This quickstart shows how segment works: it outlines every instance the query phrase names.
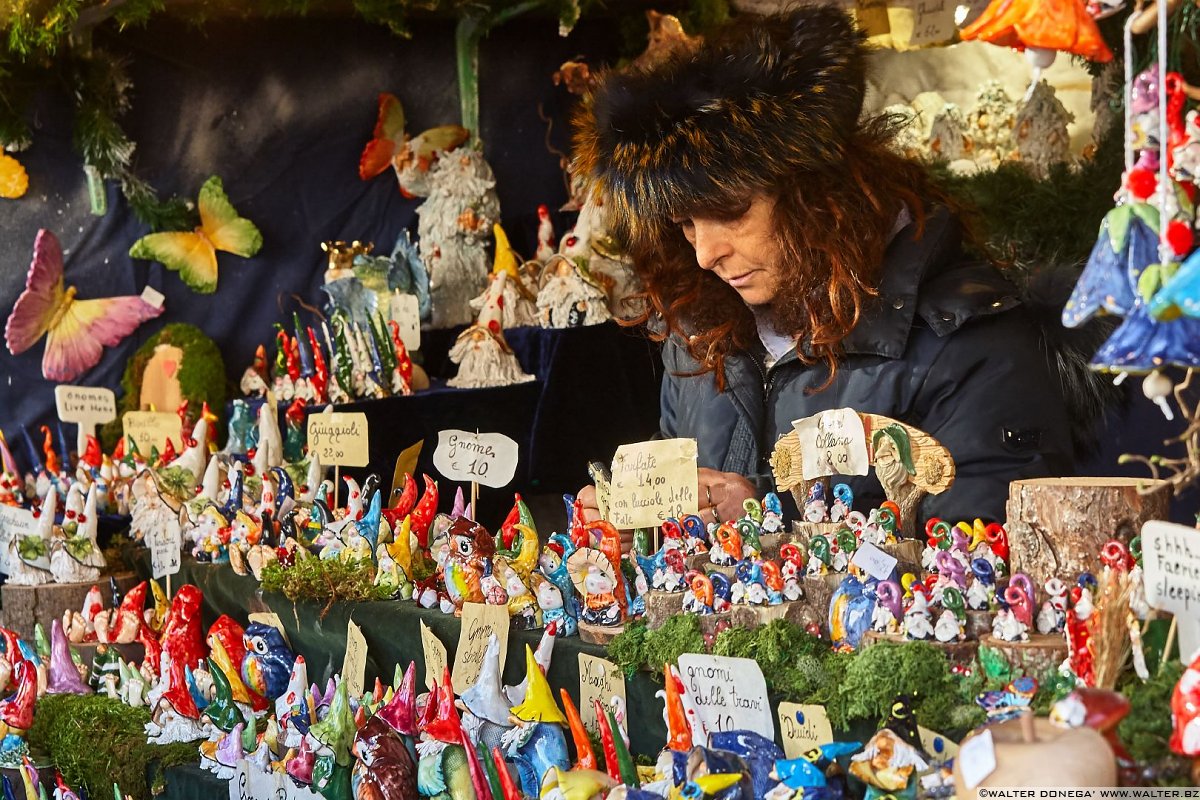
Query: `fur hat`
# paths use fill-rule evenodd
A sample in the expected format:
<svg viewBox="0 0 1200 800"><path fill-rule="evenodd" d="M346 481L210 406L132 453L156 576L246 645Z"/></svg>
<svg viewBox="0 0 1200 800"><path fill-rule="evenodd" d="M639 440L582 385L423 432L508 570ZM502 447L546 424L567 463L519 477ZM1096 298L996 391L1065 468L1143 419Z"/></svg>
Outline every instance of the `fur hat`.
<svg viewBox="0 0 1200 800"><path fill-rule="evenodd" d="M844 12L832 6L808 6L770 17L744 16L722 27L699 47L680 51L656 66L606 74L585 100L575 120L573 172L591 182L609 208L613 231L629 242L651 232L655 223L683 210L711 207L715 203L773 187L796 173L836 167L861 112L865 90L864 39Z"/></svg>

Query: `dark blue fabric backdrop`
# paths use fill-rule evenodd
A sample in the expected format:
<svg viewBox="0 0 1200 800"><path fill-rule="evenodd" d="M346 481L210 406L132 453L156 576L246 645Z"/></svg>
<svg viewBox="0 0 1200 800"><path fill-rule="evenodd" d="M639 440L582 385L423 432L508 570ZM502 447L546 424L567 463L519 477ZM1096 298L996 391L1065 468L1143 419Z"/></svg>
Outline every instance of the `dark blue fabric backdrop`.
<svg viewBox="0 0 1200 800"><path fill-rule="evenodd" d="M193 198L207 176L219 173L236 208L262 229L265 245L250 261L221 254L218 291L212 295L196 295L163 266L130 260L127 248L147 230L129 212L115 184L108 187L109 213L102 217L90 216L81 161L71 148L72 110L66 91L39 94L33 118L35 145L19 157L30 173L31 188L24 200L0 202L0 308L6 316L22 289L36 231L43 226L55 231L67 252L66 277L83 298L138 292L148 283L166 295L166 312L108 353L80 382L117 388L125 362L138 345L168 321L195 323L219 343L231 380L247 365L257 344L270 338L271 324L296 307L292 294L319 304L324 259L318 243L331 239L366 239L387 253L400 230L415 225L416 200L402 198L391 171L366 184L357 177L357 159L374 126L377 93L388 90L403 100L411 133L459 119L452 23L423 22L406 42L377 27L348 18L214 21L201 28L166 20L116 36L98 31L95 45L130 59L134 107L122 122L137 143L136 170L164 194L177 193ZM481 48L481 126L486 155L496 172L504 222L517 249L532 256L538 203L559 207L567 199L558 157L547 151L538 104L557 121L552 137L559 149L567 150L566 113L572 98L550 78L560 63L583 52L598 60L612 57L615 41L608 27L585 23L568 39L557 37L557 22L547 17L526 17L495 30ZM40 377L41 344L17 358L0 349L0 424L12 440L18 423L33 425L54 418L53 384Z"/></svg>

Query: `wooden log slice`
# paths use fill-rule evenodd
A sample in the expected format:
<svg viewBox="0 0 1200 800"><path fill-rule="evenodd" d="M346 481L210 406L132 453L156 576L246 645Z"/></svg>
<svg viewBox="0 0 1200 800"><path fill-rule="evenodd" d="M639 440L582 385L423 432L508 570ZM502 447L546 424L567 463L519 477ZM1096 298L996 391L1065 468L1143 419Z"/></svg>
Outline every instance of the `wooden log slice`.
<svg viewBox="0 0 1200 800"><path fill-rule="evenodd" d="M646 594L646 609L645 618L649 629L653 630L662 626L668 619L683 612L683 602L684 592L669 592L653 590Z"/></svg>
<svg viewBox="0 0 1200 800"><path fill-rule="evenodd" d="M989 634L980 637L979 644L999 651L1007 660L1011 667L1014 675L1024 674L1039 678L1048 672L1056 671L1067 655L1067 644L1063 634L1047 634L1031 633L1028 642L1007 642Z"/></svg>
<svg viewBox="0 0 1200 800"><path fill-rule="evenodd" d="M0 587L0 604L3 608L4 625L25 639L32 640L36 623L41 621L48 634L53 620L61 619L65 610L80 611L92 585L99 586L106 606L109 600L108 581L106 576L99 581L63 584L53 583L35 586L25 586L6 584ZM134 573L123 573L115 576L118 587L123 593L128 591L140 581Z"/></svg>
<svg viewBox="0 0 1200 800"><path fill-rule="evenodd" d="M973 611L968 609L966 612L966 623L964 627L968 639L978 640L983 637L991 634L994 617L994 613L989 611Z"/></svg>
<svg viewBox="0 0 1200 800"><path fill-rule="evenodd" d="M611 640L624 631L624 625L608 626L600 626L588 624L581 621L577 624L581 641L591 644L607 646Z"/></svg>
<svg viewBox="0 0 1200 800"><path fill-rule="evenodd" d="M1051 478L1016 481L1010 485L1006 527L1009 539L1011 569L1029 574L1036 587L1055 576L1071 584L1082 571L1098 573L1101 568L1099 553L1104 543L1114 537L1126 543L1139 534L1144 521L1169 518L1170 490L1166 483L1130 478L1095 478ZM1145 495L1140 490L1156 486L1157 490Z"/></svg>
<svg viewBox="0 0 1200 800"><path fill-rule="evenodd" d="M943 651L949 661L953 663L966 665L975 660L980 642L968 639L960 642L943 643L932 638L925 641ZM909 639L902 633L894 634L882 633L874 631L866 631L860 644L860 649L864 649L873 645L885 642L901 644L913 641Z"/></svg>

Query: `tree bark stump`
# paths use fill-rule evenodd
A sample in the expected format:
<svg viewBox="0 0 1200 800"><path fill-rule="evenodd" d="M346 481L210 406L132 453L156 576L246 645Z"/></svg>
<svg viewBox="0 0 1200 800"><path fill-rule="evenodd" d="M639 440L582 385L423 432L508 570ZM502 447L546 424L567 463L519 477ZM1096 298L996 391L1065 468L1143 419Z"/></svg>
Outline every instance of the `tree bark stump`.
<svg viewBox="0 0 1200 800"><path fill-rule="evenodd" d="M980 642L971 639L946 643L932 639L922 640L941 650L949 661L955 664L968 665L975 660ZM872 631L866 631L861 641L859 649L863 650L875 644L886 643L902 644L913 641L901 633L895 634Z"/></svg>
<svg viewBox="0 0 1200 800"><path fill-rule="evenodd" d="M32 642L35 624L41 621L48 634L53 620L62 618L64 610L81 611L86 596L93 585L99 586L106 609L109 605L108 576L103 576L99 581L63 584L54 583L32 586L6 584L0 587L0 603L2 607L4 626L16 632L21 637ZM115 575L119 590L123 593L127 592L140 581L133 572Z"/></svg>
<svg viewBox="0 0 1200 800"><path fill-rule="evenodd" d="M1098 555L1105 542L1114 538L1126 543L1139 534L1143 523L1149 520L1169 518L1170 490L1164 482L1158 482L1159 489L1150 494L1140 494L1138 488L1156 484L1140 478L1087 478L1052 478L1016 481L1010 485L1006 525L1010 546L1010 565L1013 572L1025 572L1038 587L1053 576L1072 583L1081 571L1096 573L1102 568Z"/></svg>

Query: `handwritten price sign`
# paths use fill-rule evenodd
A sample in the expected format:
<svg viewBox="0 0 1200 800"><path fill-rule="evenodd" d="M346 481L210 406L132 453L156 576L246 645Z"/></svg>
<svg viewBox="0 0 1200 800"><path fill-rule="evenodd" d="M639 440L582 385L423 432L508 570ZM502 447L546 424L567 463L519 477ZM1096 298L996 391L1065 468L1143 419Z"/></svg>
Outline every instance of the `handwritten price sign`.
<svg viewBox="0 0 1200 800"><path fill-rule="evenodd" d="M468 483L477 483L493 488L502 488L513 480L518 458L518 445L514 440L500 433L475 433L451 429L439 432L438 444L434 454L434 465L441 474L450 480Z"/></svg>
<svg viewBox="0 0 1200 800"><path fill-rule="evenodd" d="M599 700L603 708L608 708L612 699L618 696L623 702L626 698L624 676L619 667L608 660L580 652L578 656L579 667L580 695L579 709L581 720L587 730L598 734L599 728L595 713L594 701Z"/></svg>
<svg viewBox="0 0 1200 800"><path fill-rule="evenodd" d="M330 412L309 415L307 419L307 434L309 453L316 453L322 465L335 465L357 467L367 466L369 462L369 442L367 416L361 412Z"/></svg>
<svg viewBox="0 0 1200 800"><path fill-rule="evenodd" d="M832 729L824 706L781 702L777 709L778 720L786 757L791 759L800 757L809 749L833 742Z"/></svg>
<svg viewBox="0 0 1200 800"><path fill-rule="evenodd" d="M466 603L463 607L459 637L452 677L452 682L455 692L460 694L475 682L482 668L483 660L491 635L495 634L499 641L499 670L502 675L507 651L507 644L510 622L506 605L488 605L480 603Z"/></svg>
<svg viewBox="0 0 1200 800"><path fill-rule="evenodd" d="M33 535L36 528L36 520L31 511L23 508L4 505L0 505L0 572L7 574L10 570L8 555L9 543L19 536Z"/></svg>
<svg viewBox="0 0 1200 800"><path fill-rule="evenodd" d="M347 689L351 697L357 697L362 695L364 688L367 657L367 643L358 625L351 620L348 622L346 650L344 656L342 675L347 685Z"/></svg>
<svg viewBox="0 0 1200 800"><path fill-rule="evenodd" d="M178 415L171 413L143 411L130 411L122 417L124 435L132 440L143 456L149 456L152 448L157 448L160 452L164 449L168 438L178 452L182 447L182 424Z"/></svg>
<svg viewBox="0 0 1200 800"><path fill-rule="evenodd" d="M770 738L774 738L774 721L763 674L758 664L752 659L696 654L684 654L679 657L678 665L681 676L697 714L710 731L752 730Z"/></svg>
<svg viewBox="0 0 1200 800"><path fill-rule="evenodd" d="M447 650L445 646L422 620L420 626L421 639L425 661L425 679L426 687L432 689L433 681L440 681L448 664Z"/></svg>
<svg viewBox="0 0 1200 800"><path fill-rule="evenodd" d="M869 467L865 430L859 415L852 409L845 408L826 411L810 417L793 421L792 425L798 436L801 449L804 481L832 475L867 475Z"/></svg>
<svg viewBox="0 0 1200 800"><path fill-rule="evenodd" d="M147 538L151 553L152 577L158 579L178 573L180 569L182 541L179 522L174 519L170 519L167 524L152 530Z"/></svg>
<svg viewBox="0 0 1200 800"><path fill-rule="evenodd" d="M613 461L611 486L608 501L608 520L618 528L625 529L657 526L670 517L680 518L697 512L697 448L695 439L669 439L622 445L617 451Z"/></svg>

